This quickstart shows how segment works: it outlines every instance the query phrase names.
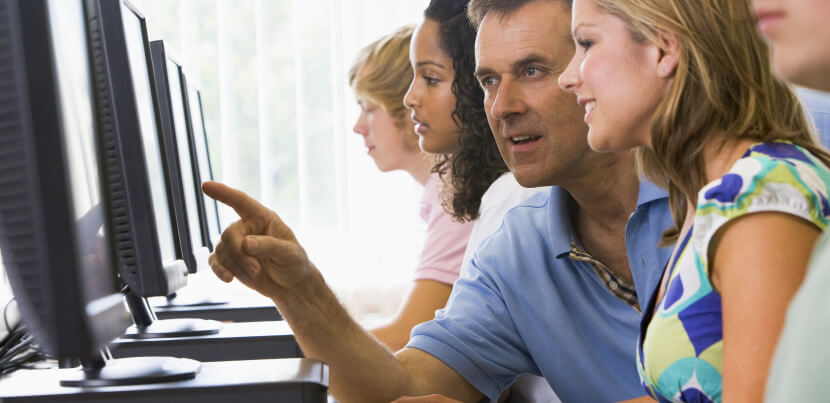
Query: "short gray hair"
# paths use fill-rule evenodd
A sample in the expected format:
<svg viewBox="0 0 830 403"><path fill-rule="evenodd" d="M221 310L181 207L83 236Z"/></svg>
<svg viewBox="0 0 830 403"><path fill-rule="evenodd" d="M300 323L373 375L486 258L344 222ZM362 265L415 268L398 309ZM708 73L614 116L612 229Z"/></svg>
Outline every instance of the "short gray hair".
<svg viewBox="0 0 830 403"><path fill-rule="evenodd" d="M503 17L509 15L525 5L532 2L541 0L471 0L468 5L467 14L469 20L473 27L477 30L485 16L489 13L494 12ZM573 4L573 0L556 0L563 2L570 10ZM545 0L549 2L554 0Z"/></svg>

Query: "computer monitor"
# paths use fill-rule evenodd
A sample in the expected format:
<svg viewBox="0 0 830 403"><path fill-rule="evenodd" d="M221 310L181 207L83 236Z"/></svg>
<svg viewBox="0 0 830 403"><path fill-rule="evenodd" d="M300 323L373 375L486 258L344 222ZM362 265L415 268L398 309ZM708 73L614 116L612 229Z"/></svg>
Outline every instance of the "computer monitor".
<svg viewBox="0 0 830 403"><path fill-rule="evenodd" d="M200 177L202 181L211 181L215 179L210 160L210 156L205 125L201 93L192 83L188 83L187 87L188 103L188 115L190 119L192 130L192 134L191 141L194 147L195 158L197 162L196 167L199 171ZM203 204L205 204L207 236L212 249L221 237L222 229L217 201L202 193Z"/></svg>
<svg viewBox="0 0 830 403"><path fill-rule="evenodd" d="M109 120L101 124L104 134L108 167L107 177L112 189L109 195L114 206L121 278L133 293L146 297L167 295L186 285L188 270L180 255L168 194L158 128L158 120L149 70L150 66L144 46L147 42L144 21L129 4L114 0L105 1L87 0L95 52L93 64L99 78L95 84L100 95L102 108L109 109L101 115Z"/></svg>
<svg viewBox="0 0 830 403"><path fill-rule="evenodd" d="M192 176L195 182L194 190L196 191L196 201L199 206L199 215L201 231L201 243L206 253L206 259L213 250L213 242L210 235L210 229L208 219L208 207L206 204L205 196L201 189L201 185L204 180L199 165L198 157L194 140L196 127L194 125L191 107L189 88L189 82L182 66L178 65L178 69L181 83L181 92L183 100L187 134L186 142L189 147L190 155Z"/></svg>
<svg viewBox="0 0 830 403"><path fill-rule="evenodd" d="M124 332L130 321L112 274L116 265L110 208L101 153L103 146L97 117L98 103L90 67L90 45L84 6L82 0L0 0L0 93L0 199L0 244L6 269L26 327L43 349L63 362L79 360L84 366L61 381L64 386L89 386L167 381L192 378L200 365L196 361L160 357L118 360L112 360L100 350L110 341Z"/></svg>
<svg viewBox="0 0 830 403"><path fill-rule="evenodd" d="M158 104L145 20L139 11L126 0L87 0L94 52L93 64L96 75L95 85L101 99L102 133L106 141L107 180L112 190L108 195L115 211L116 233L121 278L125 281L127 300L136 326L129 329L124 337L141 338L191 336L217 333L221 326L219 322L194 319L157 320L145 297L169 295L185 285L188 268L184 261L192 261L189 238L180 236L188 233L187 224L178 222L175 218L184 216L173 212L182 207L181 192L174 192L180 184L169 174L177 169L170 170L161 132L160 108Z"/></svg>
<svg viewBox="0 0 830 403"><path fill-rule="evenodd" d="M181 200L182 204L175 212L182 215L178 220L185 223L188 230L181 242L189 241L194 260L190 267L192 273L209 268L207 262L210 251L204 240L202 229L203 206L200 202L200 187L201 183L198 179L198 173L193 170L193 163L189 142L185 100L180 66L168 53L162 41L152 41L150 45L150 49L157 94L161 113L162 131L166 153L166 161L169 175L178 183L173 192L178 196L174 201Z"/></svg>

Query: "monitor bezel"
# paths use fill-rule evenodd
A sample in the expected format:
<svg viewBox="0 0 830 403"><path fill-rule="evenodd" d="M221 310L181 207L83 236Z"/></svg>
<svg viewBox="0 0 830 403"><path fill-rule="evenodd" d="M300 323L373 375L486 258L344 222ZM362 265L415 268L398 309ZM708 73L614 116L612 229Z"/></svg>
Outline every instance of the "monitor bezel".
<svg viewBox="0 0 830 403"><path fill-rule="evenodd" d="M153 101L152 109L157 131L161 130L160 114L155 87L146 21L142 13L129 0L86 0L100 31L102 42L100 48L106 65L97 73L106 76L99 82L107 87L103 92L107 94L111 102L112 125L110 134L115 147L110 149L109 161L118 161L111 168L116 172L108 174L117 176L123 183L123 196L113 206L127 216L127 221L119 235L125 235L125 239L119 240L118 252L120 257L119 271L122 278L131 291L142 297L167 296L186 285L187 263L182 259L169 182L169 175L164 172L168 211L160 213L170 215L172 245L175 256L172 262L164 262L161 252L157 226L148 170L141 129L138 107L128 51L122 6L133 13L139 21L141 29L148 72L150 94ZM159 138L159 150L164 170L164 146L159 133L155 133ZM114 198L118 195L109 194Z"/></svg>
<svg viewBox="0 0 830 403"><path fill-rule="evenodd" d="M185 114L185 122L187 130L187 143L189 148L192 172L197 193L195 196L197 201L201 233L202 244L208 253L213 251L214 247L210 235L210 230L208 222L208 214L204 196L201 190L201 185L203 181L195 141L196 132L193 123L193 114L191 110L191 103L189 89L189 83L182 66L178 64L178 69Z"/></svg>
<svg viewBox="0 0 830 403"><path fill-rule="evenodd" d="M184 189L178 155L178 145L176 139L176 130L173 120L172 103L170 97L167 73L167 62L168 56L162 40L157 40L149 42L156 97L161 125L161 143L164 150L164 157L165 173L169 179L168 188L171 197L175 219L176 232L178 236L179 253L185 262L190 273L196 273L198 269L194 252L188 220Z"/></svg>
<svg viewBox="0 0 830 403"><path fill-rule="evenodd" d="M196 133L195 128L192 132L191 143L193 145L194 153L197 163L194 169L198 169L201 181L211 181L215 180L211 159L210 148L208 141L207 132L204 116L204 108L201 91L194 85L190 83L187 91L189 100L191 92L196 95L197 115L194 116L194 111L190 109L188 114L191 124L191 128L194 128L192 123L194 119L199 119L202 127L201 133ZM210 224L206 221L206 230L207 238L210 242L211 252L215 247L215 243L220 239L222 231L222 226L219 211L219 206L217 201L205 195L201 195L204 203L213 203L214 218L210 216L205 207L206 220L214 220L218 232L212 234ZM199 149L196 145L196 136L201 136L204 146L204 157L207 163L207 172L202 172L202 166L198 163L199 153ZM208 178L201 178L206 173ZM188 101L188 108L192 104Z"/></svg>

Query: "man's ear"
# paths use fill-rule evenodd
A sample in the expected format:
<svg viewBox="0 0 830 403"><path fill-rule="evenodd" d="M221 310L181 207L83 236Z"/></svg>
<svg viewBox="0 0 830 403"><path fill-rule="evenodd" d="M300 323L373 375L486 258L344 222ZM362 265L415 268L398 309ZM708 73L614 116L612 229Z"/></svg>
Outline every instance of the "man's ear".
<svg viewBox="0 0 830 403"><path fill-rule="evenodd" d="M658 59L657 70L658 75L662 78L671 78L675 73L680 57L680 44L675 34L658 32L657 34L658 44L660 54Z"/></svg>

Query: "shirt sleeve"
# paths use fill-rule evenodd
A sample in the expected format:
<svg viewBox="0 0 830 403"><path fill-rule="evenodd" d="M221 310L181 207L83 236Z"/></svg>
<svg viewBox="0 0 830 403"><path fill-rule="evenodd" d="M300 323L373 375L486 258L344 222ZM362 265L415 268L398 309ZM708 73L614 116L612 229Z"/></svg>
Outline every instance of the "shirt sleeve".
<svg viewBox="0 0 830 403"><path fill-rule="evenodd" d="M500 280L481 268L481 254L477 254L464 268L470 273L469 278L460 278L454 287L446 308L437 312L434 320L422 324L414 328L407 347L421 350L437 358L452 368L492 401L497 401L501 392L515 381L520 373L537 373L538 369L532 360L515 326L500 289L503 285Z"/></svg>
<svg viewBox="0 0 830 403"><path fill-rule="evenodd" d="M414 276L415 280L432 280L448 284L453 284L459 276L464 254L473 226L472 222L458 222L441 207L437 186L441 184L433 180L432 184L428 183L422 208L422 216L427 224L424 244Z"/></svg>
<svg viewBox="0 0 830 403"><path fill-rule="evenodd" d="M830 173L826 167L813 156L789 144L771 143L752 148L764 153L754 152L752 156L740 159L728 173L718 180L709 184L699 192L695 221L694 242L701 258L705 260L709 257L708 248L711 241L718 231L729 221L748 214L760 212L778 212L796 216L814 224L821 230L826 229L830 216L830 203L828 203L828 184L830 184ZM783 158L775 158L779 154Z"/></svg>
<svg viewBox="0 0 830 403"><path fill-rule="evenodd" d="M496 231L500 227L506 213L512 208L532 195L549 188L545 187L537 188L523 188L516 180L511 172L507 172L494 181L482 197L478 219L475 220L463 260L465 262L470 260L481 242ZM462 264L461 277L467 276Z"/></svg>

